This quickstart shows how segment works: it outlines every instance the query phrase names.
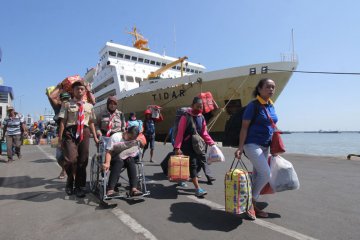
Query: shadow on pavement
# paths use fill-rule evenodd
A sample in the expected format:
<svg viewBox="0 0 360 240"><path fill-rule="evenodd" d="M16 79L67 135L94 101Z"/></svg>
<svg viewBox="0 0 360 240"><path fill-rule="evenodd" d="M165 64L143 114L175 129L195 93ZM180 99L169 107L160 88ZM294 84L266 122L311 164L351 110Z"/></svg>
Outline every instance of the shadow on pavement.
<svg viewBox="0 0 360 240"><path fill-rule="evenodd" d="M177 199L178 197L178 195L192 195L194 194L189 194L184 191L184 188L180 188L177 183L175 183L169 186L165 186L161 184L155 183L151 183L147 185L148 189L149 191L150 189L150 194L149 198L158 199Z"/></svg>
<svg viewBox="0 0 360 240"><path fill-rule="evenodd" d="M39 163L49 163L58 162L56 160L50 159L37 159L39 160L34 160L30 162Z"/></svg>
<svg viewBox="0 0 360 240"><path fill-rule="evenodd" d="M64 183L60 180L56 181L53 181L58 178L51 179L39 178L33 178L29 176L13 176L11 177L0 177L0 185L1 187L10 188L17 188L19 189L36 187L41 186L45 186L45 188L60 188L60 185L64 187Z"/></svg>
<svg viewBox="0 0 360 240"><path fill-rule="evenodd" d="M161 180L165 180L169 179L167 177L164 173L160 172L156 173L155 172L152 176L148 175L146 175L146 178L150 180L154 180L157 181Z"/></svg>
<svg viewBox="0 0 360 240"><path fill-rule="evenodd" d="M189 202L184 202L182 203L175 203L170 207L171 215L168 219L171 221L179 223L191 223L195 227L201 230L211 230L225 232L229 232L237 228L243 221L241 217L233 214L228 213L224 211L212 209L208 206L202 204Z"/></svg>

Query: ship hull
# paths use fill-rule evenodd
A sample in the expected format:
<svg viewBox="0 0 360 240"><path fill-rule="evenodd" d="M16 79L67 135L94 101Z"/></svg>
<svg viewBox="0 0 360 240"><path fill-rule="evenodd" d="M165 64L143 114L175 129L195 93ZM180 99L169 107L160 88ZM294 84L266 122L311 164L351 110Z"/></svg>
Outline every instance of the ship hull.
<svg viewBox="0 0 360 240"><path fill-rule="evenodd" d="M243 67L234 68L183 77L183 79L162 79L148 88L144 87L134 91L118 96L118 109L125 113L126 117L131 112L135 112L139 120L144 118L144 111L148 105L157 105L162 107L162 113L164 117L164 121L156 125L156 133L160 138L165 136L174 123L176 110L181 107L188 106L191 104L193 97L202 92L210 91L218 105L219 108L206 116L210 134L218 141L222 140L226 122L229 118L231 113L240 107L246 105L253 99L252 93L259 80L263 78L269 78L275 81L276 89L273 99L275 102L287 84L292 74L291 70L296 70L297 62L279 62L277 63L271 63L251 65ZM95 106L96 115L105 110L106 106L104 104L99 106ZM251 69L256 69L257 74L249 74ZM261 73L261 70L265 65L268 70ZM285 70L285 72L281 71L272 71L270 69ZM168 85L169 80L174 84ZM230 101L228 105L225 104Z"/></svg>

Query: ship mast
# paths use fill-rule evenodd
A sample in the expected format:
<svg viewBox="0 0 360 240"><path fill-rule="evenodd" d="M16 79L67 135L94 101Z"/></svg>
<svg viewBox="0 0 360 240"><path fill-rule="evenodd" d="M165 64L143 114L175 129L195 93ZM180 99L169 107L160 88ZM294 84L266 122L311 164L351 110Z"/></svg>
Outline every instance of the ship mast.
<svg viewBox="0 0 360 240"><path fill-rule="evenodd" d="M138 49L146 51L148 51L151 49L148 46L148 40L143 37L142 35L137 32L137 29L134 25L132 32L128 32L128 34L132 35L136 38L135 39L133 43L133 46Z"/></svg>

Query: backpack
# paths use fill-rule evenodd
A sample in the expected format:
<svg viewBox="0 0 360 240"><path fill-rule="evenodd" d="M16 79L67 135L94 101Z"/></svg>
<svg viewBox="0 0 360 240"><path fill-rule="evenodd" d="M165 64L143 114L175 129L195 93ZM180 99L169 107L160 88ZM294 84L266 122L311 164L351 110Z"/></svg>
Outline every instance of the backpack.
<svg viewBox="0 0 360 240"><path fill-rule="evenodd" d="M141 133L143 130L143 122L140 120L131 120L129 121L128 122L128 128L132 126L134 126L138 127L138 128Z"/></svg>
<svg viewBox="0 0 360 240"><path fill-rule="evenodd" d="M185 115L190 107L182 107L176 110L176 114L174 124L172 128L172 133L171 137L172 141L175 140L175 139L177 135L179 122L180 122L181 117Z"/></svg>
<svg viewBox="0 0 360 240"><path fill-rule="evenodd" d="M245 111L245 110L248 105L246 105L233 114L231 116L225 125L224 137L223 142L223 146L238 147L239 145L239 137L242 125L243 115ZM258 100L254 100L253 102L255 105L255 113L252 119L250 124L252 124L259 112L260 106L260 104Z"/></svg>
<svg viewBox="0 0 360 240"><path fill-rule="evenodd" d="M155 133L155 124L153 120L145 120L144 124L145 126L145 135L150 136L154 135Z"/></svg>

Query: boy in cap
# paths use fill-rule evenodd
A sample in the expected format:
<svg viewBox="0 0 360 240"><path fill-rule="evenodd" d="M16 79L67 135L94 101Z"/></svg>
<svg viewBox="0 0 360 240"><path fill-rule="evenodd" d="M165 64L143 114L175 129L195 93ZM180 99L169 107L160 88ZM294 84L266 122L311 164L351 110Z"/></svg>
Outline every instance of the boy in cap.
<svg viewBox="0 0 360 240"><path fill-rule="evenodd" d="M65 190L68 195L72 195L75 191L76 196L81 198L86 196L84 190L86 183L86 170L89 154L89 150L90 130L94 137L94 141L98 144L94 123L96 119L93 109L93 105L82 100L84 95L86 92L86 86L84 80L79 80L72 84L73 97L69 102L64 104L60 110L59 117L61 119L59 133L59 145L62 146L64 155L64 167L68 176Z"/></svg>

